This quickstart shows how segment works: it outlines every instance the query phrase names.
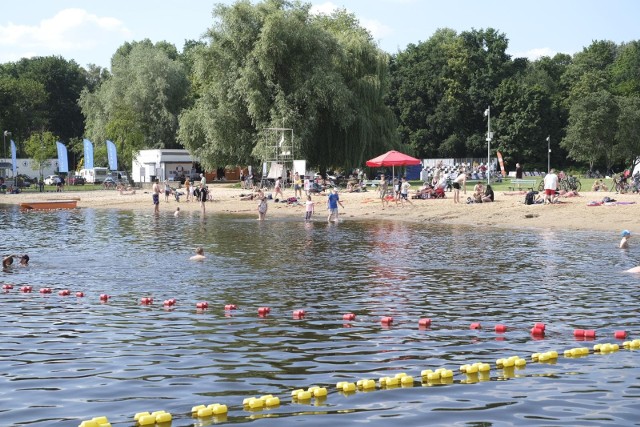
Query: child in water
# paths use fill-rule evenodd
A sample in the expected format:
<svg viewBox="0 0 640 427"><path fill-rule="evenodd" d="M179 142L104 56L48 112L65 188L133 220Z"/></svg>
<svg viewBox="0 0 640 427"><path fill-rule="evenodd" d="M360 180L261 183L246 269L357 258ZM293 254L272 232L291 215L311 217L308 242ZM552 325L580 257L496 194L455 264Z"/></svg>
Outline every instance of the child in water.
<svg viewBox="0 0 640 427"><path fill-rule="evenodd" d="M306 209L305 216L305 221L310 221L314 212L314 204L312 201L311 195L307 195L307 200L305 205Z"/></svg>
<svg viewBox="0 0 640 427"><path fill-rule="evenodd" d="M623 230L621 233L622 238L620 242L619 247L621 249L628 249L629 247L629 241L631 233L627 230Z"/></svg>

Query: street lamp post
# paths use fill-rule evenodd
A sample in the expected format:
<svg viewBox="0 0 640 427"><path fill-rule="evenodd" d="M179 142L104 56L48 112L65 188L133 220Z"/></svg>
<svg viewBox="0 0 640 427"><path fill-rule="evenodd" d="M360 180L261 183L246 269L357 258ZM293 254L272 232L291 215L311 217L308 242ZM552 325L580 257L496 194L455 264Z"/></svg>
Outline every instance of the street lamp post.
<svg viewBox="0 0 640 427"><path fill-rule="evenodd" d="M6 154L6 140L7 136L11 136L11 132L5 130L3 134L3 175L6 175L6 171L5 168L4 163L7 163Z"/></svg>
<svg viewBox="0 0 640 427"><path fill-rule="evenodd" d="M488 106L484 113L484 114L487 118L488 127L486 140L487 140L487 176L487 185L491 184L490 183L490 177L491 173L490 164L490 149L492 137L491 127L490 125L491 121L490 110L490 106Z"/></svg>
<svg viewBox="0 0 640 427"><path fill-rule="evenodd" d="M550 137L549 135L546 139L546 140L548 143L548 168L547 173L551 172L550 171L550 155L551 151L550 146Z"/></svg>

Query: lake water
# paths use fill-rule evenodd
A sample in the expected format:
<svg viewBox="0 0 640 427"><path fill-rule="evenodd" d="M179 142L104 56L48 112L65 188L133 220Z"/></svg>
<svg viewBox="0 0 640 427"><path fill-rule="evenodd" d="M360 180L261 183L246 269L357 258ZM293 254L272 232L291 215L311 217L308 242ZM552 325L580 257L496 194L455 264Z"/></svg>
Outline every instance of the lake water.
<svg viewBox="0 0 640 427"><path fill-rule="evenodd" d="M259 222L254 219L212 215L203 220L198 213L155 217L149 212L83 209L67 211L21 212L14 206L0 206L3 252L30 253L32 266L3 273L2 282L14 284L14 289L0 294L0 424L8 426L77 426L82 420L105 414L114 426L130 426L135 412L163 410L173 413L173 426L250 422L258 426L392 425L414 426L435 425L495 426L510 425L640 425L640 352L627 350L578 358L562 357L565 349L614 341L614 330L628 330L631 338L638 338L639 277L620 272L636 264L640 247L633 245L629 252L617 250L618 237L610 233L488 229L382 222L306 223L293 219ZM415 386L346 395L335 390L336 382L392 376L401 371L414 376ZM199 421L190 417L191 406L221 402L229 406L228 418ZM330 393L325 402L291 403L290 391L314 385L327 386ZM242 407L243 398L267 394L279 396L283 404L274 409L251 412ZM420 370L442 367L455 370L453 384L431 385L420 381ZM476 362L492 363L490 378L477 382L458 372L460 365ZM506 372L495 368L495 359L518 354L529 361L525 369ZM561 354L556 363L530 363L531 353L553 350ZM575 341L573 329L597 329L596 341ZM548 325L545 339L534 339L529 331L536 321ZM196 246L203 246L208 260L202 264L188 261ZM419 318L432 318L431 328L418 329ZM509 326L507 333L497 334L493 329L498 322ZM381 316L394 316L392 327L382 327ZM161 302L176 297L174 309L164 309ZM305 309L305 319L293 319L292 310ZM262 305L272 309L264 319L256 313ZM197 312L195 304L207 300L210 309ZM153 305L141 306L140 297L154 297ZM354 312L357 320L345 323L343 313ZM225 313L224 304L237 304L239 310ZM52 287L53 295L39 294L40 287ZM470 322L482 322L482 330L470 330ZM22 285L33 285L33 293L21 293ZM109 303L100 303L99 294L110 294ZM72 296L58 296L60 289L72 290ZM75 291L84 291L85 298L75 298Z"/></svg>

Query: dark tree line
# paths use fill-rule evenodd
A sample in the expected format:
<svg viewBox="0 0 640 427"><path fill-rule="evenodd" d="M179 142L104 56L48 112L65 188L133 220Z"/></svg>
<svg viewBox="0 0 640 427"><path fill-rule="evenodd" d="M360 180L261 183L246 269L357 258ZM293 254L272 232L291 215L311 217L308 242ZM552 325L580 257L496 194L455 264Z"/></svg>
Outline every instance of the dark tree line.
<svg viewBox="0 0 640 427"><path fill-rule="evenodd" d="M416 43L393 55L383 52L354 16L341 9L330 15L312 15L309 5L297 1L267 0L258 3L242 0L232 5L216 5L212 22L202 41L186 41L181 53L170 43L145 40L123 44L113 55L110 70L90 65L86 68L57 56L32 58L0 65L0 125L18 141L64 141L79 164L82 156L82 137L96 141L96 165L106 164L105 138L116 142L122 165L130 165L132 153L142 148L188 148L208 168L240 164L256 164L269 155L267 128L293 127L298 158L306 158L311 166L323 168L348 168L362 166L365 160L394 147L421 158L486 156L486 107L491 106L493 151L499 150L510 164L546 165L547 137L551 137L553 165L611 169L631 165L640 153L640 41L619 44L598 40L574 55L561 54L532 61L507 55L508 37L492 28L457 32L444 27L422 42ZM17 144L23 156L27 144Z"/></svg>

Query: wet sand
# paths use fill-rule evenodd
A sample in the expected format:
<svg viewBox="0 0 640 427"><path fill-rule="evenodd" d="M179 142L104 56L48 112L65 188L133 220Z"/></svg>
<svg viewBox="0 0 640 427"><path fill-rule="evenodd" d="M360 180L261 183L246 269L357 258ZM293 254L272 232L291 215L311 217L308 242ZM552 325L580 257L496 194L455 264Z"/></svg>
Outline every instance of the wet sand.
<svg viewBox="0 0 640 427"><path fill-rule="evenodd" d="M530 228L544 228L574 230L594 230L618 232L623 229L639 231L640 196L636 194L617 194L610 192L584 192L578 197L560 199L560 203L552 205L523 205L524 194L510 194L496 191L494 203L472 204L454 204L452 193L446 193L446 199L411 200L412 204L400 205L393 202L383 209L376 190L357 193L340 192L340 199L344 205L344 209L340 208L340 220L386 220L441 224L461 224L485 227ZM113 190L50 192L45 193L27 192L17 195L0 195L0 203L19 204L26 201L79 198L78 207L153 211L150 189L142 189L131 195L122 195ZM257 201L240 201L240 195L250 193L229 184L215 184L210 186L214 200L206 203L206 215L223 214L257 215ZM269 201L267 220L282 218L298 218L304 220L304 198L299 205ZM183 195L179 203L171 196L167 203L161 195L160 214L172 215L178 205L182 211L201 211L200 202L187 201ZM326 194L312 195L315 206L314 221L327 221ZM600 201L606 196L622 203L610 205L588 206L590 201ZM465 201L472 191L467 190L467 195L461 193L461 200ZM293 190L285 190L285 198L293 196Z"/></svg>

